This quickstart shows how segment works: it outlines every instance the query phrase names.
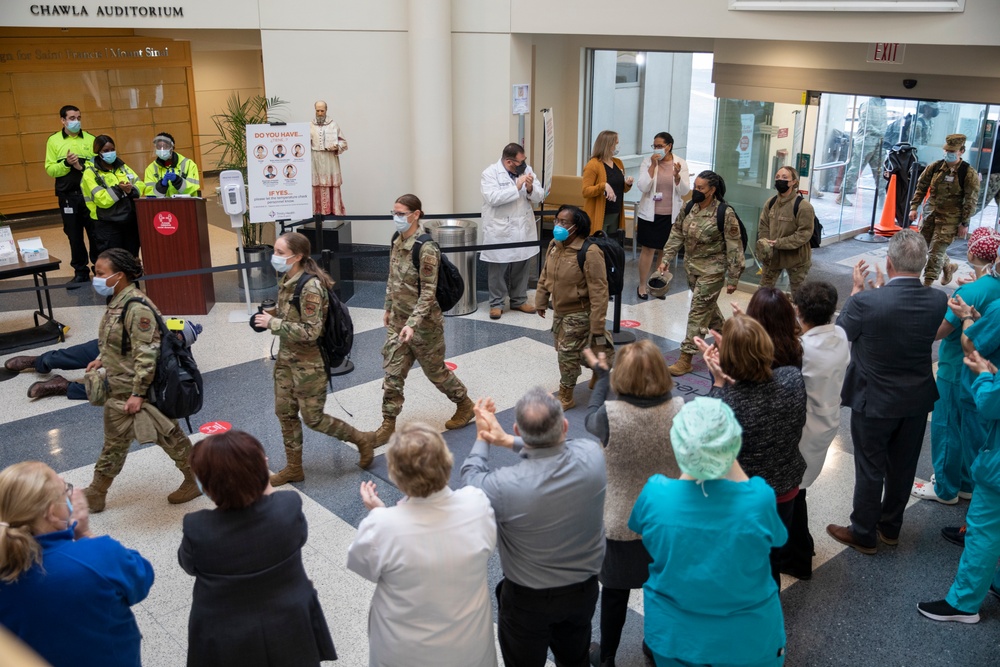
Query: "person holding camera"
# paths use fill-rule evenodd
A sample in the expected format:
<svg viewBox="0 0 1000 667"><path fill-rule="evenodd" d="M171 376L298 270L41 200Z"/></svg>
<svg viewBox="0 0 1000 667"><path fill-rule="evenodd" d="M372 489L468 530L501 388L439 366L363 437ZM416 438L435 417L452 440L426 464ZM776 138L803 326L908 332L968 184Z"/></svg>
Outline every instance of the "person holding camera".
<svg viewBox="0 0 1000 667"><path fill-rule="evenodd" d="M63 128L49 137L46 144L45 167L46 173L55 180L55 193L58 199L63 222L63 229L70 243L71 255L71 265L74 270L74 276L70 283L80 283L74 287L80 287L90 279L90 267L95 263L99 253L93 223L81 190L81 183L86 161L94 156L94 136L81 129L82 115L78 107L66 104L59 110ZM84 239L84 232L89 240L89 263L87 244Z"/></svg>
<svg viewBox="0 0 1000 667"><path fill-rule="evenodd" d="M139 255L140 244L134 200L142 196L144 185L136 173L118 156L113 138L107 135L98 135L93 142L94 157L85 167L81 184L84 199L94 223L98 253L113 248L122 248L135 257Z"/></svg>
<svg viewBox="0 0 1000 667"><path fill-rule="evenodd" d="M609 368L613 362L614 352L612 340L605 328L609 294L604 254L595 243L588 248L582 267L579 261L579 254L590 231L591 221L586 212L576 206L562 205L556 215L553 240L549 245L544 265L538 281L535 296L535 306L539 316L545 318L550 298L554 313L552 327L560 372L559 400L564 411L575 406L574 389L584 363L583 350L590 346L595 354L605 353Z"/></svg>
<svg viewBox="0 0 1000 667"><path fill-rule="evenodd" d="M302 458L303 437L302 422L311 429L357 446L360 454L359 466L366 469L374 458L374 434L359 431L348 424L324 412L328 379L319 343L330 305L327 291L333 287L333 279L311 258L311 245L308 237L296 232L289 232L276 239L271 263L279 274L277 304L272 313L262 309L252 320L254 328L264 328L280 338L281 343L274 371L275 413L279 420L285 447L286 467L270 478L272 486L303 481ZM304 274L309 277L305 278L297 301L295 297L296 289Z"/></svg>
<svg viewBox="0 0 1000 667"><path fill-rule="evenodd" d="M199 170L194 161L174 151L174 138L166 132L160 132L154 137L153 144L157 158L146 167L144 178L146 196L162 198L178 195L189 196L198 196L201 188Z"/></svg>

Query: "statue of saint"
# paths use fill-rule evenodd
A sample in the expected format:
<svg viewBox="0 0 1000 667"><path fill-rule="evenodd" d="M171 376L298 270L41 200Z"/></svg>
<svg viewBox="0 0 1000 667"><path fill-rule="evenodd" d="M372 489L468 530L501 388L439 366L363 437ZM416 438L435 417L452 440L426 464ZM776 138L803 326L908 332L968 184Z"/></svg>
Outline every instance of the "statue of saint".
<svg viewBox="0 0 1000 667"><path fill-rule="evenodd" d="M333 121L327 118L328 105L323 101L316 101L315 106L315 117L311 123L311 150L314 214L323 215L346 215L340 189L343 181L338 156L348 149L347 141L342 137L339 126Z"/></svg>

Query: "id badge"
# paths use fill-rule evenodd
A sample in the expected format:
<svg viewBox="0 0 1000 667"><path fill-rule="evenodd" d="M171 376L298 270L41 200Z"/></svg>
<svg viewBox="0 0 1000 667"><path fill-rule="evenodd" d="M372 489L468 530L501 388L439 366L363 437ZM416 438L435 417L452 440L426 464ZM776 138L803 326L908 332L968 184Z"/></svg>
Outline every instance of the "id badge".
<svg viewBox="0 0 1000 667"><path fill-rule="evenodd" d="M663 193L661 192L655 192L653 196L653 201L655 202L659 202L663 200Z"/></svg>
<svg viewBox="0 0 1000 667"><path fill-rule="evenodd" d="M954 182L955 178L953 175L948 175L944 177L945 182L950 182L948 183Z"/></svg>
<svg viewBox="0 0 1000 667"><path fill-rule="evenodd" d="M73 207L69 206L63 208L63 213L69 215L73 214L75 212L74 211Z"/></svg>

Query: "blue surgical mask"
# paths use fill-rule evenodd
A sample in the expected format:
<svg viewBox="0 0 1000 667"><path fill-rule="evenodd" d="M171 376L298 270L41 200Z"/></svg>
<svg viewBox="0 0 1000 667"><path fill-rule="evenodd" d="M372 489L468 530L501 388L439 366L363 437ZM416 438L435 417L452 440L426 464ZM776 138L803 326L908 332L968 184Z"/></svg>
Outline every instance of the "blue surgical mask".
<svg viewBox="0 0 1000 667"><path fill-rule="evenodd" d="M66 503L70 514L70 521L72 520L72 516L74 511L74 507L70 498L67 495L66 499Z"/></svg>
<svg viewBox="0 0 1000 667"><path fill-rule="evenodd" d="M613 156L618 156L620 151L616 148L613 152Z"/></svg>
<svg viewBox="0 0 1000 667"><path fill-rule="evenodd" d="M92 280L93 289L101 296L107 297L113 295L115 287L118 283L118 281L113 285L107 285L107 278L97 277L95 276Z"/></svg>
<svg viewBox="0 0 1000 667"><path fill-rule="evenodd" d="M196 486L202 495L206 495L199 479L195 476L194 478Z"/></svg>
<svg viewBox="0 0 1000 667"><path fill-rule="evenodd" d="M282 273L286 272L290 269L292 265L288 261L286 257L276 255L272 255L271 259L271 263L274 268L278 273Z"/></svg>
<svg viewBox="0 0 1000 667"><path fill-rule="evenodd" d="M401 234L409 229L410 225L409 221L407 219L408 216L404 215L394 214L393 219L397 232L401 233Z"/></svg>
<svg viewBox="0 0 1000 667"><path fill-rule="evenodd" d="M666 150L664 149L654 149L653 153L658 156L662 158L666 156Z"/></svg>
<svg viewBox="0 0 1000 667"><path fill-rule="evenodd" d="M101 158L108 164L112 164L116 161L117 157L116 151L109 151L111 152L101 153Z"/></svg>
<svg viewBox="0 0 1000 667"><path fill-rule="evenodd" d="M67 130L72 133L79 133L81 126L81 120L71 120L67 122L66 127Z"/></svg>
<svg viewBox="0 0 1000 667"><path fill-rule="evenodd" d="M944 160L949 164L958 161L959 157L956 152L945 152L944 156Z"/></svg>
<svg viewBox="0 0 1000 667"><path fill-rule="evenodd" d="M553 232L554 239L557 241L562 242L568 239L570 234L566 228L558 225L554 227Z"/></svg>
<svg viewBox="0 0 1000 667"><path fill-rule="evenodd" d="M172 149L156 149L156 154L158 158L165 161L171 158L172 153Z"/></svg>

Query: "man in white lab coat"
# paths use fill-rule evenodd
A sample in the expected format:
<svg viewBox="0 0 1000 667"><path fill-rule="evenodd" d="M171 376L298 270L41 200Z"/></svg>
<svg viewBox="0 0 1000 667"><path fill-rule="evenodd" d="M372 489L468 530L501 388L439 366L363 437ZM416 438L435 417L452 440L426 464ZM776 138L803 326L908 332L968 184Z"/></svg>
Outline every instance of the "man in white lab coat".
<svg viewBox="0 0 1000 667"><path fill-rule="evenodd" d="M535 174L527 164L523 147L514 142L504 147L501 159L484 170L481 178L483 243L488 244L502 244L538 240L533 204L541 202L544 194L540 181L536 184ZM539 253L539 247L518 248L481 251L480 259L488 264L488 284L490 296L490 318L495 320L501 317L504 301L509 295L510 309L535 314L534 305L527 302L527 289L530 261Z"/></svg>

